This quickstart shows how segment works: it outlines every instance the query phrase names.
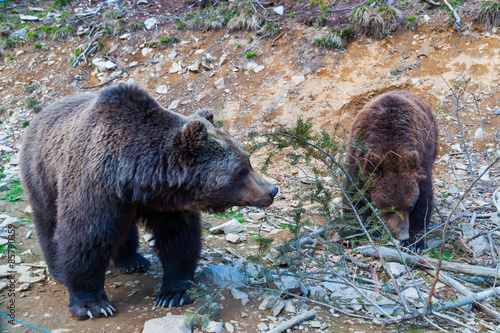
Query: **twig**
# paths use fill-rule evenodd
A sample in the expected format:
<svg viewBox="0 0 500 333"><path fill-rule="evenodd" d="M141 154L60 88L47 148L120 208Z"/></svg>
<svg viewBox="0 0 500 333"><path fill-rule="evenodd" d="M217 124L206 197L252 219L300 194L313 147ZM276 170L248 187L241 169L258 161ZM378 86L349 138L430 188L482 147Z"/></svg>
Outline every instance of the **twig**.
<svg viewBox="0 0 500 333"><path fill-rule="evenodd" d="M95 37L88 45L86 49L79 55L78 56L73 65L73 67L74 67L78 66L79 62L80 62L81 58L85 58L86 56L87 51L91 48L93 44L96 40Z"/></svg>
<svg viewBox="0 0 500 333"><path fill-rule="evenodd" d="M463 323L460 321L456 319L446 315L442 313L440 313L433 311L432 314L441 318L444 319L448 320L460 326L462 326L474 332L478 332L478 330L468 325Z"/></svg>
<svg viewBox="0 0 500 333"><path fill-rule="evenodd" d="M274 46L275 42L282 37L285 33L285 31L282 32L282 33L275 38L271 44L271 46Z"/></svg>
<svg viewBox="0 0 500 333"><path fill-rule="evenodd" d="M441 3L433 1L434 0L423 0L426 2L432 5L437 6L441 6Z"/></svg>
<svg viewBox="0 0 500 333"><path fill-rule="evenodd" d="M243 55L258 42L263 38L264 38L270 35L270 33L268 33L268 34L260 36L257 40L250 45L244 50L239 54L242 55Z"/></svg>
<svg viewBox="0 0 500 333"><path fill-rule="evenodd" d="M107 81L100 84L88 87L83 87L81 88L90 89L100 87L105 85L119 78L128 70L135 67L140 66L145 66L149 64L154 64L158 62L156 61L149 61L151 62L137 64L129 66L123 69L122 70L120 74L112 78Z"/></svg>
<svg viewBox="0 0 500 333"><path fill-rule="evenodd" d="M450 11L452 11L454 16L456 20L454 26L456 29L460 29L461 25L460 24L461 20L455 8L454 8L449 4L447 0L443 0L444 3L446 4Z"/></svg>
<svg viewBox="0 0 500 333"><path fill-rule="evenodd" d="M335 12L347 10L352 10L356 8L365 4L368 0L364 0L363 2L355 6L351 7L347 7L336 9L330 9L327 11L331 12Z"/></svg>
<svg viewBox="0 0 500 333"><path fill-rule="evenodd" d="M9 78L13 76L11 75L14 75L18 70L24 66L24 64L22 64L19 66L18 67L15 71L10 74Z"/></svg>
<svg viewBox="0 0 500 333"><path fill-rule="evenodd" d="M273 333L279 333L283 332L292 327L304 321L314 317L316 316L316 311L314 310L309 310L309 311L294 317L287 321L277 326L268 332Z"/></svg>

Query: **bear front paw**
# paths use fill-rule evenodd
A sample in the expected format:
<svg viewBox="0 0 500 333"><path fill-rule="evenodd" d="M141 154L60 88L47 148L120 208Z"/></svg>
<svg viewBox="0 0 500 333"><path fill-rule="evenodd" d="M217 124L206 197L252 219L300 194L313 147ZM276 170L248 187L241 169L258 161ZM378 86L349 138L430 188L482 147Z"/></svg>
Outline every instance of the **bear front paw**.
<svg viewBox="0 0 500 333"><path fill-rule="evenodd" d="M181 290L164 290L162 289L157 297L156 296L155 303L153 309L159 308L170 307L176 307L181 306L184 304L191 304L195 300L187 293L185 289Z"/></svg>
<svg viewBox="0 0 500 333"><path fill-rule="evenodd" d="M136 252L133 257L129 258L123 258L115 262L115 264L122 274L131 274L137 272L144 272L151 266L151 262L140 254Z"/></svg>
<svg viewBox="0 0 500 333"><path fill-rule="evenodd" d="M94 297L86 297L84 298L75 298L71 300L68 306L69 311L79 320L85 320L91 318L95 318L112 316L116 311L116 310L112 305L110 301L105 298L97 299Z"/></svg>

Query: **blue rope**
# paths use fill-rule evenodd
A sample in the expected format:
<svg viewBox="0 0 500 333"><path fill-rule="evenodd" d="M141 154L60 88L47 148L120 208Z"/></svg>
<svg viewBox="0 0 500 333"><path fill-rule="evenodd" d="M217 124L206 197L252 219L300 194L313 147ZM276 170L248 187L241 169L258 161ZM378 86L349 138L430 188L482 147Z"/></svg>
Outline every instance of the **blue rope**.
<svg viewBox="0 0 500 333"><path fill-rule="evenodd" d="M1 313L0 312L0 316L4 317L10 320L13 320L27 326L35 329L45 333L51 333L47 331L37 327L31 325L23 322L19 320L15 319L12 319L12 318Z"/></svg>

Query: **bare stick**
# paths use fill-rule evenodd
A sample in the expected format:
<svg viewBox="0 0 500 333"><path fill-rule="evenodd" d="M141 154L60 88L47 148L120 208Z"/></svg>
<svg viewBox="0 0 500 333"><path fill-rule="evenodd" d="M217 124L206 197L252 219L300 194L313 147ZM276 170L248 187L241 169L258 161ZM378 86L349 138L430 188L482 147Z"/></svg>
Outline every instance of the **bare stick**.
<svg viewBox="0 0 500 333"><path fill-rule="evenodd" d="M441 6L441 3L433 1L434 0L423 0L426 2L432 5L437 6Z"/></svg>
<svg viewBox="0 0 500 333"><path fill-rule="evenodd" d="M269 32L268 34L260 36L255 42L250 45L244 50L241 53L241 55L243 55L251 48L261 40L261 39L266 37L270 35Z"/></svg>
<svg viewBox="0 0 500 333"><path fill-rule="evenodd" d="M294 317L287 321L277 326L273 329L268 332L273 333L279 333L283 332L292 327L304 321L314 317L316 316L316 311L314 310L309 310L309 311Z"/></svg>
<svg viewBox="0 0 500 333"><path fill-rule="evenodd" d="M452 11L454 16L456 20L454 26L456 29L460 29L461 25L460 24L461 20L455 8L454 8L449 4L447 0L443 0L444 2L450 10L451 11Z"/></svg>

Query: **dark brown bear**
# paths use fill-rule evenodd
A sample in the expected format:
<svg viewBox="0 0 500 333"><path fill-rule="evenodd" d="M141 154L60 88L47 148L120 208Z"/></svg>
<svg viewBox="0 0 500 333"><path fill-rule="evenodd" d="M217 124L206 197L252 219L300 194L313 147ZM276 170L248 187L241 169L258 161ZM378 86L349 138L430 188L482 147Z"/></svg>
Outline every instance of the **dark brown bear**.
<svg viewBox="0 0 500 333"><path fill-rule="evenodd" d="M438 128L434 117L430 109L420 98L413 94L399 91L392 91L379 96L363 107L355 119L351 130L346 161L346 167L348 175L346 183L348 189L354 180L361 189L370 175L374 175L373 184L368 191L369 200L378 210L388 210L381 216L394 237L403 241L405 246L412 245L417 249L425 248L425 242L422 236L428 225L433 206L432 173L433 164L436 158L438 139ZM354 202L357 211L364 206L362 202ZM368 209L362 218L366 219L372 213ZM346 212L350 212L349 205L345 199Z"/></svg>
<svg viewBox="0 0 500 333"><path fill-rule="evenodd" d="M200 211L222 211L233 206L249 206L266 207L271 205L278 189L267 182L252 169L248 156L239 144L214 127L212 114L205 111L187 117L166 110L144 91L134 86L118 85L97 94L83 94L63 99L45 109L33 119L25 135L21 151L21 169L24 188L34 211L33 215L39 240L52 275L66 286L70 295L69 310L79 319L112 315L114 310L104 291L105 271L110 260L123 272L133 272L148 269L150 262L138 253L138 239L137 222L142 221L154 234L157 249L164 271L161 289L154 306L179 306L193 301L186 292L193 278L201 248Z"/></svg>

